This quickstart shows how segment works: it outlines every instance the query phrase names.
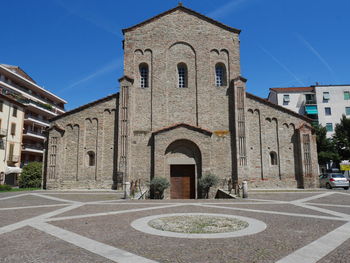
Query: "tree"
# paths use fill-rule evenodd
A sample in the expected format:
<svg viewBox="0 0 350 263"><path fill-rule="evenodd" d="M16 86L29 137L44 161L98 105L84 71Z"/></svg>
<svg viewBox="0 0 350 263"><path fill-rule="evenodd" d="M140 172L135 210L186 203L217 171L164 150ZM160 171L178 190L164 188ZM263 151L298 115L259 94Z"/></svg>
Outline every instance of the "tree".
<svg viewBox="0 0 350 263"><path fill-rule="evenodd" d="M333 139L335 146L336 151L338 152L342 160L349 160L350 158L350 119L343 115L341 119L340 123L336 124L335 129L335 134L333 135Z"/></svg>
<svg viewBox="0 0 350 263"><path fill-rule="evenodd" d="M339 161L340 157L335 148L335 146L332 140L332 139L326 137L327 131L326 127L323 126L319 124L317 125L313 125L314 128L316 133L317 146L318 160L319 164L325 164L331 161Z"/></svg>
<svg viewBox="0 0 350 263"><path fill-rule="evenodd" d="M19 187L22 188L38 188L41 186L42 176L42 163L38 162L32 162L25 166L24 166L21 174L19 180Z"/></svg>
<svg viewBox="0 0 350 263"><path fill-rule="evenodd" d="M151 180L150 185L151 195L153 198L154 199L163 199L164 197L164 192L170 185L169 181L165 178L161 177L155 177Z"/></svg>
<svg viewBox="0 0 350 263"><path fill-rule="evenodd" d="M198 180L198 183L200 187L204 192L204 194L205 198L209 198L209 194L210 188L217 185L219 181L219 179L216 175L212 174L206 174Z"/></svg>

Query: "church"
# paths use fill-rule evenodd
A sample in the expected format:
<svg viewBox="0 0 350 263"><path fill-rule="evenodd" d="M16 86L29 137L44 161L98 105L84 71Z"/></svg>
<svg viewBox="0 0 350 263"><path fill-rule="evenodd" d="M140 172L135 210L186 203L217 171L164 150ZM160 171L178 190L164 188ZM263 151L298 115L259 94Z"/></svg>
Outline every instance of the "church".
<svg viewBox="0 0 350 263"><path fill-rule="evenodd" d="M136 182L145 187L153 177L166 177L171 184L164 198L197 198L201 196L197 181L206 174L213 174L220 178L219 188L224 188L228 181L239 183L246 179L250 188L309 188L318 187L318 171L316 139L310 119L247 92L246 87L247 80L240 75L240 30L223 24L179 4L178 6L138 24L122 30L124 37L124 75L119 78L119 92L65 113L52 119L47 134L44 169L44 189L121 189L124 182Z"/></svg>

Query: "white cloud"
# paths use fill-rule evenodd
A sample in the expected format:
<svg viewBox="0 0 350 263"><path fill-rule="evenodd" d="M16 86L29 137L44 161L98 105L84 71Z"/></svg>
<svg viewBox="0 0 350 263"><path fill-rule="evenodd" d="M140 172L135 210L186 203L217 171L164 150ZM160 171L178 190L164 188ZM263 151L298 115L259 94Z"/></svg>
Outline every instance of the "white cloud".
<svg viewBox="0 0 350 263"><path fill-rule="evenodd" d="M233 0L222 6L212 11L207 14L205 14L209 17L216 19L222 18L230 14L242 4L250 0Z"/></svg>
<svg viewBox="0 0 350 263"><path fill-rule="evenodd" d="M297 77L296 74L295 74L285 65L273 55L263 47L261 46L259 46L262 51L269 56L279 65L288 73L300 84L304 86L305 86L305 83L300 80L301 79Z"/></svg>
<svg viewBox="0 0 350 263"><path fill-rule="evenodd" d="M319 52L303 37L299 34L296 34L296 35L301 42L314 54L327 69L330 73L334 81L336 81L336 79L334 71L332 68Z"/></svg>
<svg viewBox="0 0 350 263"><path fill-rule="evenodd" d="M117 29L116 31L114 27L114 26L107 22L103 17L99 16L97 16L96 11L97 10L87 10L83 11L82 7L78 5L77 6L77 2L60 0L54 0L56 3L58 5L68 12L68 14L76 16L84 20L105 31L114 35L118 35ZM72 3L76 3L75 7Z"/></svg>
<svg viewBox="0 0 350 263"><path fill-rule="evenodd" d="M60 92L63 92L79 86L99 77L116 69L120 67L122 67L122 61L124 61L120 58L121 59L113 60L113 61L106 64L97 70L68 85L68 86L60 90Z"/></svg>

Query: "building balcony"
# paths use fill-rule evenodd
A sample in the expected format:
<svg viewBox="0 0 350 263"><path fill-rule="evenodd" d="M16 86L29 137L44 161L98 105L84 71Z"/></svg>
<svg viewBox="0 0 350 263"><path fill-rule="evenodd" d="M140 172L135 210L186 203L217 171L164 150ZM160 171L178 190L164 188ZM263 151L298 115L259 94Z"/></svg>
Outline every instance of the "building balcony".
<svg viewBox="0 0 350 263"><path fill-rule="evenodd" d="M32 101L26 103L22 103L28 107L28 110L31 110L35 112L39 112L41 114L45 115L49 115L51 117L57 116L57 113L56 113L48 108L47 108L42 105L35 103Z"/></svg>
<svg viewBox="0 0 350 263"><path fill-rule="evenodd" d="M20 156L18 155L9 155L7 161L12 163L16 163L19 162L20 158Z"/></svg>
<svg viewBox="0 0 350 263"><path fill-rule="evenodd" d="M66 112L65 111L64 106L58 104L48 100L42 96L34 94L30 89L24 88L20 86L13 83L10 85L0 80L1 84L5 85L5 87L1 87L1 94L6 95L11 94L9 95L14 95L18 98L19 97L24 97L20 94L26 94L24 95L29 96L35 99L38 99L39 103L44 104L50 105L62 113Z"/></svg>
<svg viewBox="0 0 350 263"><path fill-rule="evenodd" d="M44 120L41 118L36 117L30 114L26 114L24 120L26 122L34 123L40 126L45 127L49 127L49 125L50 125L48 121Z"/></svg>
<svg viewBox="0 0 350 263"><path fill-rule="evenodd" d="M317 103L315 99L311 99L313 100L307 100L305 101L305 105L316 105Z"/></svg>
<svg viewBox="0 0 350 263"><path fill-rule="evenodd" d="M6 137L7 135L7 129L0 128L0 139L2 137Z"/></svg>
<svg viewBox="0 0 350 263"><path fill-rule="evenodd" d="M43 154L43 149L44 149L43 145L35 144L28 144L26 143L22 145L22 152L27 152Z"/></svg>
<svg viewBox="0 0 350 263"><path fill-rule="evenodd" d="M43 140L45 139L45 135L44 134L40 132L36 132L31 130L24 130L23 133L23 137L30 137L38 139L42 139Z"/></svg>

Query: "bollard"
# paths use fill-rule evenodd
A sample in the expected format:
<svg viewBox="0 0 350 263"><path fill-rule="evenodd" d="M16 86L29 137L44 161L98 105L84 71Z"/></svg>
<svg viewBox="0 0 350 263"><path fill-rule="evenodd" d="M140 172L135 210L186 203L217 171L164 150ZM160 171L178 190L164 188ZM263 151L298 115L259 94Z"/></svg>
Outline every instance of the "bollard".
<svg viewBox="0 0 350 263"><path fill-rule="evenodd" d="M124 188L124 199L129 199L130 197L130 182L126 182L123 184Z"/></svg>
<svg viewBox="0 0 350 263"><path fill-rule="evenodd" d="M243 191L242 197L244 198L248 198L248 185L247 181L243 181L242 184L242 193Z"/></svg>

